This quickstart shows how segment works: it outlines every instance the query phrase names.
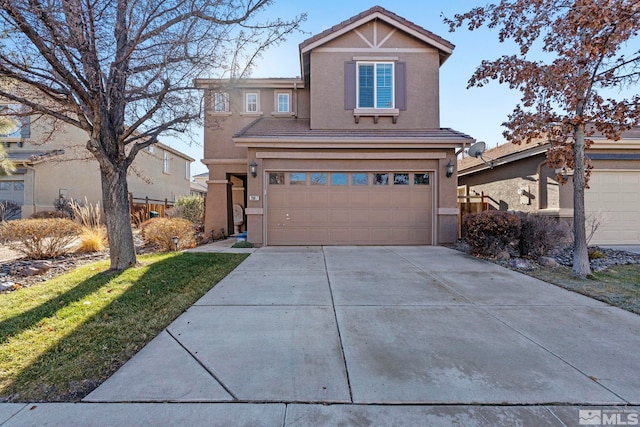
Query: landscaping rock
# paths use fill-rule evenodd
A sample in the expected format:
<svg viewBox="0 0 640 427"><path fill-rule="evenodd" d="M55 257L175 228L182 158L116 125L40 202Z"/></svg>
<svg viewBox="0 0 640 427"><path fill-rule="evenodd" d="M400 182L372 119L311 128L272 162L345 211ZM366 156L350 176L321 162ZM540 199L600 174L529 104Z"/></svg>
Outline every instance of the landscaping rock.
<svg viewBox="0 0 640 427"><path fill-rule="evenodd" d="M516 269L529 270L535 268L535 266L529 261L525 259L519 258L515 258L509 261L509 266L512 268Z"/></svg>
<svg viewBox="0 0 640 427"><path fill-rule="evenodd" d="M16 284L13 282L2 282L4 283L0 283L0 291L8 291L12 290L16 288Z"/></svg>
<svg viewBox="0 0 640 427"><path fill-rule="evenodd" d="M543 256L538 259L538 263L542 266L549 267L555 267L559 265L557 261L554 258L550 257Z"/></svg>
<svg viewBox="0 0 640 427"><path fill-rule="evenodd" d="M506 251L501 251L496 255L496 259L499 261L505 261L511 259L511 258L510 254Z"/></svg>

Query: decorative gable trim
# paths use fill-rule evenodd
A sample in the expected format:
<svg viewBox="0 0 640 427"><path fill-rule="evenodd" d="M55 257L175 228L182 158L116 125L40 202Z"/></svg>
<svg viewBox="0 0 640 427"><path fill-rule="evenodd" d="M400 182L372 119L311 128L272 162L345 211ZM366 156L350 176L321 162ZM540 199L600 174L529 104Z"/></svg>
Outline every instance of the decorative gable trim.
<svg viewBox="0 0 640 427"><path fill-rule="evenodd" d="M300 45L300 53L304 54L325 44L373 20L380 20L420 40L429 45L438 49L441 53L441 63L443 63L453 51L455 46L446 40L415 24L379 6L376 6L304 41ZM379 42L377 40L377 36L374 32L374 41L372 43L356 31L372 48L380 48L388 39L389 35Z"/></svg>

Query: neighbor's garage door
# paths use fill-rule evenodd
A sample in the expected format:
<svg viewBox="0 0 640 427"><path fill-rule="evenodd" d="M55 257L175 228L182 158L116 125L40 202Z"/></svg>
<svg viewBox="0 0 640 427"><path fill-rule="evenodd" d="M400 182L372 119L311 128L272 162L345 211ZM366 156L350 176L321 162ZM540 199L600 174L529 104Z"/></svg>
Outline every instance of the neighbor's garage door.
<svg viewBox="0 0 640 427"><path fill-rule="evenodd" d="M18 205L22 206L24 202L24 180L2 180L0 183L0 201L6 200L14 202ZM5 219L19 219L21 216L21 211L11 212L12 213L7 212L8 218Z"/></svg>
<svg viewBox="0 0 640 427"><path fill-rule="evenodd" d="M267 245L403 245L432 244L433 197L431 175L427 172L370 173L352 172L272 172L268 174L267 193Z"/></svg>
<svg viewBox="0 0 640 427"><path fill-rule="evenodd" d="M590 188L585 191L585 209L587 217L587 234L589 230L589 217L597 217L601 218L601 224L590 243L595 244L640 244L640 171L593 171L589 183Z"/></svg>

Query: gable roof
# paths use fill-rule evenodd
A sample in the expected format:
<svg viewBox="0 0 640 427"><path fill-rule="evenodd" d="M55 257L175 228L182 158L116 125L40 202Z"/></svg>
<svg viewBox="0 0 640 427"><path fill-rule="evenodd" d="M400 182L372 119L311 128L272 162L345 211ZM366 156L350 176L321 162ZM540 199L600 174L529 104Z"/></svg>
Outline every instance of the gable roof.
<svg viewBox="0 0 640 427"><path fill-rule="evenodd" d="M432 46L438 48L445 57L441 60L441 64L445 61L452 52L455 47L452 43L416 24L380 6L375 6L303 41L299 46L301 53L308 51L318 46L326 43L372 20L379 19L410 34L415 37Z"/></svg>
<svg viewBox="0 0 640 427"><path fill-rule="evenodd" d="M446 61L453 51L455 47L452 43L441 37L410 21L380 6L375 6L305 40L299 44L299 48L301 60L302 71L304 76L307 67L308 57L311 50L345 34L350 31L374 20L380 20L408 34L437 49L440 56L440 66Z"/></svg>
<svg viewBox="0 0 640 427"><path fill-rule="evenodd" d="M546 152L549 145L546 141L538 143L534 142L527 144L516 144L508 142L491 149L485 151L482 155L487 162L499 163L507 163L518 158L531 156ZM487 168L491 167L483 159L470 156L468 156L458 160L458 170L459 174L463 174L467 171Z"/></svg>
<svg viewBox="0 0 640 427"><path fill-rule="evenodd" d="M545 153L551 145L547 140L541 140L536 142L516 144L508 142L497 146L497 147L484 151L483 156L487 162L480 158L470 157L465 157L458 160L458 169L459 175L466 175L481 170L507 163L524 158ZM597 131L592 135L587 137L593 141L590 151L586 154L592 158L597 155L590 155L591 150L614 149L637 149L637 144L632 143L640 139L640 127L635 127L631 129L623 132L621 136L621 141L611 141L604 135Z"/></svg>

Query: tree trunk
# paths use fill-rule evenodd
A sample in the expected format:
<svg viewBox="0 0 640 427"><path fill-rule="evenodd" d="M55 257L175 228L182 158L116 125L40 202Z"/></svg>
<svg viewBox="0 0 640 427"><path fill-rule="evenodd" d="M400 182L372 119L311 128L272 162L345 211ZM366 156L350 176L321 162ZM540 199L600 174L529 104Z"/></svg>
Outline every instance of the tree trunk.
<svg viewBox="0 0 640 427"><path fill-rule="evenodd" d="M126 177L127 173L127 168L110 168L107 170L101 165L101 171L104 211L109 243L111 270L124 270L136 264L136 257L131 226L131 221L127 181Z"/></svg>
<svg viewBox="0 0 640 427"><path fill-rule="evenodd" d="M574 240L573 249L573 256L572 275L579 277L584 278L591 274L587 247L585 223L585 208L584 197L586 177L585 154L585 144L584 125L575 126L574 133L574 142L573 147L575 162L574 166L573 185L573 202L574 200L573 231Z"/></svg>

